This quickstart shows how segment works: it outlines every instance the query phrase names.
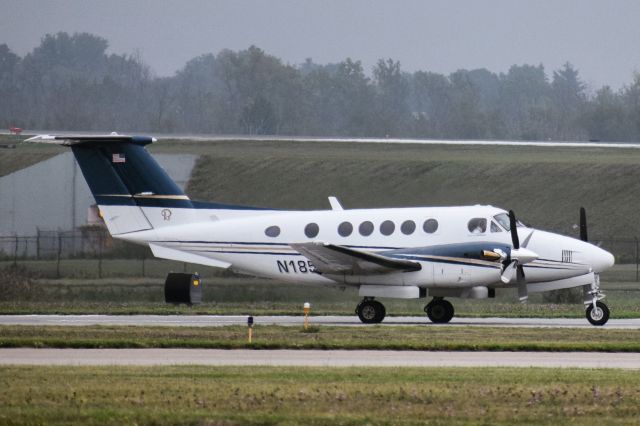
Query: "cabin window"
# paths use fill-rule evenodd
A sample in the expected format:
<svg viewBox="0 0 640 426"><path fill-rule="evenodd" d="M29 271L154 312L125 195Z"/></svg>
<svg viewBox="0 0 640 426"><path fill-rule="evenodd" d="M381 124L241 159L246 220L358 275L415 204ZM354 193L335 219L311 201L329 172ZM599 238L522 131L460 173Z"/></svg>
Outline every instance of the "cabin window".
<svg viewBox="0 0 640 426"><path fill-rule="evenodd" d="M487 220L484 218L472 218L468 223L468 230L473 234L479 234L484 233L486 232L487 224Z"/></svg>
<svg viewBox="0 0 640 426"><path fill-rule="evenodd" d="M276 237L280 235L280 228L277 226L269 226L269 227L265 229L265 234L270 237Z"/></svg>
<svg viewBox="0 0 640 426"><path fill-rule="evenodd" d="M414 221L410 220L405 220L402 224L400 229L403 234L408 235L412 234L415 230L416 229L416 225Z"/></svg>
<svg viewBox="0 0 640 426"><path fill-rule="evenodd" d="M318 224L314 223L310 223L308 224L307 224L304 230L305 235L309 238L314 238L318 235L319 231L319 227Z"/></svg>
<svg viewBox="0 0 640 426"><path fill-rule="evenodd" d="M383 221L380 226L380 231L383 235L387 236L391 235L394 231L395 229L395 225L392 221L388 220Z"/></svg>
<svg viewBox="0 0 640 426"><path fill-rule="evenodd" d="M360 224L359 229L359 233L363 236L368 236L372 234L374 229L374 227L373 223L369 221L365 221Z"/></svg>
<svg viewBox="0 0 640 426"><path fill-rule="evenodd" d="M349 222L342 222L338 227L338 232L340 236L345 237L346 237L352 234L353 228L352 224Z"/></svg>
<svg viewBox="0 0 640 426"><path fill-rule="evenodd" d="M439 225L437 220L433 219L429 219L424 222L423 227L424 232L427 233L431 234L436 232L438 228Z"/></svg>

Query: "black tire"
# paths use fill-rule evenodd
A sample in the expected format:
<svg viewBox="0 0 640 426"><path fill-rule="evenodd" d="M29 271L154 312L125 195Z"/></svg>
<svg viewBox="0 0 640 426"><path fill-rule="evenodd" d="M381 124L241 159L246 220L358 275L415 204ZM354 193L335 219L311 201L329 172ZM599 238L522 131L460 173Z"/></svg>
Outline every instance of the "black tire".
<svg viewBox="0 0 640 426"><path fill-rule="evenodd" d="M598 309L594 310L593 304L591 302L588 306L586 310L586 318L592 325L597 326L602 326L607 323L609 318L610 314L608 307L603 302L597 301L596 305Z"/></svg>
<svg viewBox="0 0 640 426"><path fill-rule="evenodd" d="M377 301L373 300L366 300L357 305L356 312L361 321L366 324L373 324L382 322L386 314L386 310L383 304Z"/></svg>
<svg viewBox="0 0 640 426"><path fill-rule="evenodd" d="M425 308L425 310L429 319L434 323L447 323L453 318L454 314L454 308L452 304L448 301L443 299L433 299Z"/></svg>

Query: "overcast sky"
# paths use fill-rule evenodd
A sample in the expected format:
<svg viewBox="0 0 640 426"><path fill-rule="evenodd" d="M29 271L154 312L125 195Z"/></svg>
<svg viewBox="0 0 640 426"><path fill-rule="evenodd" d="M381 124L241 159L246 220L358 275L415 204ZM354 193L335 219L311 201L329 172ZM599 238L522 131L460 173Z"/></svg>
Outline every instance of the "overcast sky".
<svg viewBox="0 0 640 426"><path fill-rule="evenodd" d="M568 60L578 68L583 79L594 89L606 84L617 88L632 81L633 71L640 71L640 0L548 0L525 1L509 0L385 1L311 0L229 1L199 0L166 1L156 0L0 0L0 41L22 56L38 45L43 35L60 31L93 33L107 39L113 53L132 53L137 49L158 76L171 75L189 60L203 53L216 53L225 48L236 50L244 49L253 44L291 64L299 64L309 57L318 63L338 62L348 57L362 61L369 73L378 58L398 59L405 71L426 70L448 74L458 69L486 68L495 72L504 72L513 64L543 64L548 74Z"/></svg>

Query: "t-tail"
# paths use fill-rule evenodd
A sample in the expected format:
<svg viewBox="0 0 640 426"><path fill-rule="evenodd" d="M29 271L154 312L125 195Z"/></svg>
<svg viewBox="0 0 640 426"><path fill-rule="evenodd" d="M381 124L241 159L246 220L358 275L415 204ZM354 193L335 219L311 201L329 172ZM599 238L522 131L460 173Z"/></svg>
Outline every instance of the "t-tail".
<svg viewBox="0 0 640 426"><path fill-rule="evenodd" d="M192 219L193 205L190 199L174 182L143 146L155 141L155 138L143 136L128 136L113 134L101 136L54 136L42 135L31 138L24 142L50 143L70 146L81 169L107 227L110 233L115 236L188 222Z"/></svg>

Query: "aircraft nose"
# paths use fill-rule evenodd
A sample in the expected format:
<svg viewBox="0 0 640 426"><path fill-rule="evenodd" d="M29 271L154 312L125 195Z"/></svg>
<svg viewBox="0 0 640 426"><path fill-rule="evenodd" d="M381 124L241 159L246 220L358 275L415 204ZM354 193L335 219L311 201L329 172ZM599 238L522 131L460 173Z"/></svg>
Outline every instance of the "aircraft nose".
<svg viewBox="0 0 640 426"><path fill-rule="evenodd" d="M614 256L609 252L600 248L594 247L595 250L592 251L590 262L595 273L596 272L601 272L612 267L615 262Z"/></svg>

